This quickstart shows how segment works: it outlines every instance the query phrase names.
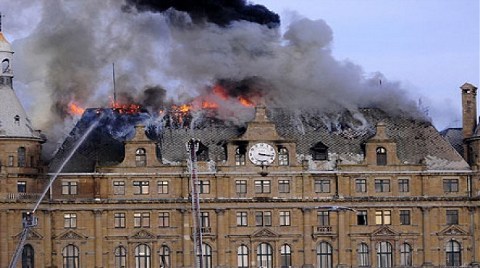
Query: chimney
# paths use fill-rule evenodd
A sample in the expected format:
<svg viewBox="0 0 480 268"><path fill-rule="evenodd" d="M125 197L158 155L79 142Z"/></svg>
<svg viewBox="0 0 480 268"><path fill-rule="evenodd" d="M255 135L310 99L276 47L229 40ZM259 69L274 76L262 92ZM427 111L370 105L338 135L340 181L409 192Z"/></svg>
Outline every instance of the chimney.
<svg viewBox="0 0 480 268"><path fill-rule="evenodd" d="M462 124L463 132L463 138L466 139L471 137L474 133L475 129L477 125L477 117L476 98L477 88L469 83L466 83L460 87L462 91L462 110L463 126Z"/></svg>

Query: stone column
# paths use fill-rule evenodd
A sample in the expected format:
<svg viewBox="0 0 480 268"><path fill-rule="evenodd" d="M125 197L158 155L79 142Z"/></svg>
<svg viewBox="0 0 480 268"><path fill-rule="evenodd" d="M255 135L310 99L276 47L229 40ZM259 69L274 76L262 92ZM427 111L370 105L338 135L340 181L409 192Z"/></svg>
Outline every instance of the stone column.
<svg viewBox="0 0 480 268"><path fill-rule="evenodd" d="M423 248L423 262L422 267L433 267L431 253L431 246L430 242L429 242L431 238L430 235L431 231L429 219L429 215L431 211L431 208L427 207L421 207L422 213L423 236L422 240Z"/></svg>
<svg viewBox="0 0 480 268"><path fill-rule="evenodd" d="M179 210L182 215L182 237L181 241L182 249L183 253L181 255L180 253L181 259L179 257L179 267L192 267L192 262L193 246L191 236L191 230L190 223L191 217L189 217L190 213L185 209L181 209Z"/></svg>
<svg viewBox="0 0 480 268"><path fill-rule="evenodd" d="M0 251L1 267L7 267L9 263L8 246L8 228L4 228L8 226L7 222L7 212L5 211L1 211L0 214L0 226L4 227L0 229Z"/></svg>
<svg viewBox="0 0 480 268"><path fill-rule="evenodd" d="M53 260L52 251L52 228L51 224L52 224L51 216L51 211L49 210L43 210L44 218L44 229L43 227L44 233L44 248L45 258L44 256L45 267L52 267Z"/></svg>
<svg viewBox="0 0 480 268"><path fill-rule="evenodd" d="M469 231L471 235L472 243L471 245L472 249L472 260L471 265L474 267L479 267L480 263L478 259L480 255L479 254L479 250L477 242L480 236L480 235L476 230L476 229L479 225L479 219L476 207L469 207L468 209L470 213L470 229Z"/></svg>
<svg viewBox="0 0 480 268"><path fill-rule="evenodd" d="M94 216L95 236L95 247L94 245L95 251L95 267L98 268L103 267L102 258L103 258L102 235L103 237L102 226L102 215L103 211L101 210L94 210L93 212Z"/></svg>
<svg viewBox="0 0 480 268"><path fill-rule="evenodd" d="M337 234L338 246L337 251L338 249L338 266L336 267L347 267L346 263L347 263L346 259L346 255L345 251L346 247L346 241L345 243L346 238L345 225L345 211L339 211L337 212L338 220L338 225Z"/></svg>
<svg viewBox="0 0 480 268"><path fill-rule="evenodd" d="M304 250L303 259L303 263L302 268L313 268L312 245L312 234L313 228L315 223L312 223L311 217L312 211L315 211L311 208L302 208L303 218L303 252Z"/></svg>
<svg viewBox="0 0 480 268"><path fill-rule="evenodd" d="M216 225L217 229L217 267L226 267L227 263L226 256L225 258L226 244L226 239L225 237L228 224L225 219L225 209L217 209L215 210L217 217L217 221Z"/></svg>

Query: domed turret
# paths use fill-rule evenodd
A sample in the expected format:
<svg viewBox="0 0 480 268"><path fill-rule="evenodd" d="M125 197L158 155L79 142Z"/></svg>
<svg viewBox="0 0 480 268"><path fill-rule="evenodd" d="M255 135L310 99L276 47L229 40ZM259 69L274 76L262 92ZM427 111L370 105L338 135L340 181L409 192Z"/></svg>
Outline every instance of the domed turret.
<svg viewBox="0 0 480 268"><path fill-rule="evenodd" d="M1 63L0 70L0 85L6 85L12 88L13 72L11 64L12 63L13 53L12 47L10 43L8 42L3 34L1 27L1 13L0 16L0 65Z"/></svg>

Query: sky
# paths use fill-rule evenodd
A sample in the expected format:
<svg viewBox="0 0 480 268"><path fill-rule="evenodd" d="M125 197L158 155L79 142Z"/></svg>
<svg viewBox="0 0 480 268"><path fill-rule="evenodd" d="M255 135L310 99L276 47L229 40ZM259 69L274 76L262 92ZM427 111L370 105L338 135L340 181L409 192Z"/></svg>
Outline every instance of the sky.
<svg viewBox="0 0 480 268"><path fill-rule="evenodd" d="M166 30L166 18L144 13L139 16L117 12L105 12L118 7L119 0L41 0L0 0L0 11L5 14L2 30L15 49L14 69L17 93L35 122L51 118L39 106L56 107L46 99L66 97L100 99L97 88L108 87L111 82L111 65L115 60L120 85L132 86L139 81L151 83L169 80L162 85L172 87L180 95L184 94L177 88L199 86L191 81L206 76L211 72L213 77L232 75L247 77L256 71L269 78L278 79L277 86L285 85L303 87L304 98L298 101L308 101L313 87L323 81L339 87L354 86L355 81L363 85L357 90L368 89L365 85L382 77L386 91L392 88L392 99L398 99L400 93L419 103L439 130L449 127L461 127L461 100L459 87L467 82L479 87L479 0L255 0L248 3L261 4L280 15L281 29L285 35L279 38L266 31L248 24L236 24L227 31L210 25L199 30L187 32L174 29ZM259 51L282 56L275 60L259 57L249 62L237 55L231 56L212 53L213 47L219 51L236 49L236 40L245 41L245 49L251 58ZM324 105L339 97L366 98L359 92L340 91L335 94L322 89L320 95L326 94ZM234 64L229 73L215 65L220 64ZM318 74L320 78L312 79L311 84L300 85L304 79ZM270 71L261 65L266 63L281 66ZM288 44L280 47L270 43L275 39ZM76 84L93 89L79 93ZM42 76L52 76L52 70L62 75L47 80ZM154 53L150 59L139 59L146 55L145 51ZM294 71L274 76L273 71ZM251 46L265 42L267 48ZM175 76L184 74L188 79L182 80ZM338 75L331 82L326 75ZM102 41L90 42L88 40L100 40L102 36L109 37ZM388 100L388 96L382 96L377 102ZM371 91L378 96L382 88ZM309 18L311 22L301 22L301 18ZM310 59L318 59L321 63L311 63ZM248 66L241 70L239 63ZM334 69L326 68L331 63ZM368 102L362 99L359 105ZM210 41L213 36L218 42ZM302 46L309 43L309 49ZM358 79L359 74L366 79ZM352 104L343 102L346 107Z"/></svg>
<svg viewBox="0 0 480 268"><path fill-rule="evenodd" d="M479 87L480 59L479 49L480 1L473 0L306 0L259 0L255 2L264 5L281 16L283 24L287 24L288 19L295 13L313 19L322 19L333 29L332 53L339 60L349 60L362 66L367 77L371 73L380 72L390 79L398 81L415 98L422 101L437 129L441 130L448 127L461 127L461 100L459 87L467 82Z"/></svg>

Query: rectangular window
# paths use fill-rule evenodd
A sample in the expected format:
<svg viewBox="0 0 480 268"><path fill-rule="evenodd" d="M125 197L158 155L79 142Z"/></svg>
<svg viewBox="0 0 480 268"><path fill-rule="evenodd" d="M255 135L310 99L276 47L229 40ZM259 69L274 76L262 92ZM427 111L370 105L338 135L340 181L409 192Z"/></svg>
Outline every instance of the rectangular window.
<svg viewBox="0 0 480 268"><path fill-rule="evenodd" d="M357 225L368 225L368 223L367 210L359 210L357 213Z"/></svg>
<svg viewBox="0 0 480 268"><path fill-rule="evenodd" d="M169 227L170 225L170 216L169 212L159 212L159 227Z"/></svg>
<svg viewBox="0 0 480 268"><path fill-rule="evenodd" d="M270 180L256 180L255 183L255 193L270 193L271 191L271 184Z"/></svg>
<svg viewBox="0 0 480 268"><path fill-rule="evenodd" d="M247 181L245 180L236 180L235 185L236 189L236 194L240 196L244 196L247 192Z"/></svg>
<svg viewBox="0 0 480 268"><path fill-rule="evenodd" d="M390 225L391 223L391 211L389 210L381 210L375 212L376 220L376 224L379 225Z"/></svg>
<svg viewBox="0 0 480 268"><path fill-rule="evenodd" d="M390 192L390 180L388 179L375 179L375 191L378 192Z"/></svg>
<svg viewBox="0 0 480 268"><path fill-rule="evenodd" d="M134 215L134 226L135 228L148 227L146 228L150 227L150 213L148 212L135 212Z"/></svg>
<svg viewBox="0 0 480 268"><path fill-rule="evenodd" d="M317 214L317 219L319 226L329 226L330 224L329 215L329 211L318 211Z"/></svg>
<svg viewBox="0 0 480 268"><path fill-rule="evenodd" d="M113 191L114 195L124 195L125 193L125 181L113 181Z"/></svg>
<svg viewBox="0 0 480 268"><path fill-rule="evenodd" d="M136 195L143 194L148 194L149 192L149 181L134 181L133 184L134 190L134 194L138 194Z"/></svg>
<svg viewBox="0 0 480 268"><path fill-rule="evenodd" d="M17 192L20 193L26 193L27 189L26 188L26 181L18 181L17 184Z"/></svg>
<svg viewBox="0 0 480 268"><path fill-rule="evenodd" d="M209 194L210 192L210 181L208 180L200 180L199 183L199 193L202 194Z"/></svg>
<svg viewBox="0 0 480 268"><path fill-rule="evenodd" d="M356 179L355 182L355 190L356 192L360 192L364 193L367 192L367 188L366 179Z"/></svg>
<svg viewBox="0 0 480 268"><path fill-rule="evenodd" d="M236 215L237 226L248 226L248 216L247 212L237 212Z"/></svg>
<svg viewBox="0 0 480 268"><path fill-rule="evenodd" d="M126 214L124 213L115 213L114 216L114 227L117 228L125 228L126 226Z"/></svg>
<svg viewBox="0 0 480 268"><path fill-rule="evenodd" d="M290 220L290 211L281 211L279 212L280 220L280 226L289 226L291 225Z"/></svg>
<svg viewBox="0 0 480 268"><path fill-rule="evenodd" d="M9 167L13 167L14 163L14 157L13 156L9 156L8 159L8 165Z"/></svg>
<svg viewBox="0 0 480 268"><path fill-rule="evenodd" d="M158 181L158 194L168 194L169 190L169 182L167 181Z"/></svg>
<svg viewBox="0 0 480 268"><path fill-rule="evenodd" d="M75 181L62 181L62 194L65 195L76 195L78 191L78 183Z"/></svg>
<svg viewBox="0 0 480 268"><path fill-rule="evenodd" d="M459 184L458 179L444 179L443 182L443 186L444 192L458 192L459 188Z"/></svg>
<svg viewBox="0 0 480 268"><path fill-rule="evenodd" d="M279 184L278 189L279 189L279 193L290 193L290 181L288 180L279 180Z"/></svg>
<svg viewBox="0 0 480 268"><path fill-rule="evenodd" d="M65 213L64 216L64 228L76 228L77 226L77 217L76 213Z"/></svg>
<svg viewBox="0 0 480 268"><path fill-rule="evenodd" d="M446 213L446 221L447 225L457 225L459 223L458 210L447 210Z"/></svg>
<svg viewBox="0 0 480 268"><path fill-rule="evenodd" d="M255 218L256 226L271 226L272 224L272 213L269 211L257 211L255 214Z"/></svg>
<svg viewBox="0 0 480 268"><path fill-rule="evenodd" d="M330 191L330 179L316 179L315 181L314 190L315 188L315 193L329 193Z"/></svg>
<svg viewBox="0 0 480 268"><path fill-rule="evenodd" d="M400 224L403 225L410 225L411 223L410 210L400 210Z"/></svg>
<svg viewBox="0 0 480 268"><path fill-rule="evenodd" d="M398 180L399 192L409 192L409 179L400 179Z"/></svg>
<svg viewBox="0 0 480 268"><path fill-rule="evenodd" d="M201 212L200 215L201 227L210 227L210 225L209 212Z"/></svg>

